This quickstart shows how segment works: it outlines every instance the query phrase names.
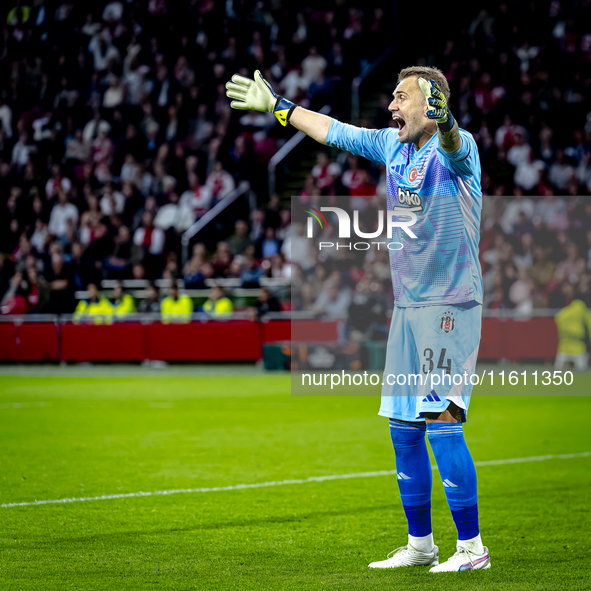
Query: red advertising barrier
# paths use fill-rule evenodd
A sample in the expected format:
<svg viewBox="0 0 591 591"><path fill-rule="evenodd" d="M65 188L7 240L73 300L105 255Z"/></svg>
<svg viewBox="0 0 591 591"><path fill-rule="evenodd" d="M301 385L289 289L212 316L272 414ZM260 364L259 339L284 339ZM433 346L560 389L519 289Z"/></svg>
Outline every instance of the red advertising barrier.
<svg viewBox="0 0 591 591"><path fill-rule="evenodd" d="M58 333L56 325L52 322L48 323L26 323L21 324L11 323L0 323L0 360L15 361L58 361Z"/></svg>
<svg viewBox="0 0 591 591"><path fill-rule="evenodd" d="M503 320L488 318L483 319L482 326L482 335L478 357L482 360L490 360L507 359L511 361L536 360L552 361L556 355L558 343L558 337L556 325L553 318L542 317L522 321L509 319Z"/></svg>
<svg viewBox="0 0 591 591"><path fill-rule="evenodd" d="M192 323L188 324L166 324L156 323L148 325L149 359L171 361L256 361L262 357L262 350L258 324L250 321L230 320L222 322Z"/></svg>
<svg viewBox="0 0 591 591"><path fill-rule="evenodd" d="M59 326L51 322L0 323L0 361L96 361L137 362L145 359L169 361L256 361L262 357L262 345L268 343L304 340L308 342L319 341L329 342L338 340L338 322L298 321L279 320L261 323L244 320L229 320L221 322L194 322L187 324L163 324L158 322L147 324L136 322L102 325L65 323ZM536 318L525 321L487 318L483 320L479 359L486 360L508 359L512 361L542 359L549 362L555 358L557 347L557 330L553 318Z"/></svg>
<svg viewBox="0 0 591 591"><path fill-rule="evenodd" d="M553 318L536 318L526 321L510 320L505 322L505 351L501 356L511 360L532 359L543 359L547 361L553 360L557 354L558 338L557 328Z"/></svg>
<svg viewBox="0 0 591 591"><path fill-rule="evenodd" d="M325 342L338 340L339 323L335 321L301 320L273 320L273 321L261 323L262 331L262 342L298 341L313 342Z"/></svg>
<svg viewBox="0 0 591 591"><path fill-rule="evenodd" d="M478 355L479 359L499 359L503 350L503 339L505 322L502 322L495 319L488 319L484 318L482 322L482 332Z"/></svg>
<svg viewBox="0 0 591 591"><path fill-rule="evenodd" d="M146 334L146 326L139 323L111 324L104 325L84 324L72 324L68 323L61 326L61 349L63 361L112 361L131 362L145 360Z"/></svg>

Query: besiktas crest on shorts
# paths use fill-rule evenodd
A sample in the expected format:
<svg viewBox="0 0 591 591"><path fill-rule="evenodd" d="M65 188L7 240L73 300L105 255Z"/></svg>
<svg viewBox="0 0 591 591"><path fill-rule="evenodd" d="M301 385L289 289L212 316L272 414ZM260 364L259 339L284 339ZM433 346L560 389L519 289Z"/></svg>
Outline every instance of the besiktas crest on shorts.
<svg viewBox="0 0 591 591"><path fill-rule="evenodd" d="M443 332L448 333L454 330L455 326L455 321L453 312L449 311L446 311L441 318L441 322L440 327Z"/></svg>

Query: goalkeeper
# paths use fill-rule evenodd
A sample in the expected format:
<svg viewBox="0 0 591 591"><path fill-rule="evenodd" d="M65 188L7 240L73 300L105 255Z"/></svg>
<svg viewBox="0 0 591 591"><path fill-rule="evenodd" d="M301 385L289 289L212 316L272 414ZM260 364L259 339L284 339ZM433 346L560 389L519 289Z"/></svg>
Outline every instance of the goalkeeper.
<svg viewBox="0 0 591 591"><path fill-rule="evenodd" d="M395 452L398 484L408 524L408 542L385 559L368 565L374 569L427 565L432 573L491 568L490 556L480 537L475 466L463 436L472 385L454 385L453 377L474 371L480 337L483 286L478 254L481 206L480 163L475 141L469 133L460 129L448 107L449 84L440 70L428 67L412 67L401 70L389 109L395 126L379 130L357 128L305 109L277 95L257 70L252 81L236 74L226 86L232 108L272 112L283 126L290 124L322 144L346 150L387 166L387 211L416 219L412 227L417 239L411 239L399 228L395 228L390 240L404 244L400 250L389 250L395 302L386 354L385 375L424 374L423 384L389 385L385 379L379 415L389 418L390 432ZM425 436L429 439L458 534L455 554L440 564L431 526L431 468Z"/></svg>

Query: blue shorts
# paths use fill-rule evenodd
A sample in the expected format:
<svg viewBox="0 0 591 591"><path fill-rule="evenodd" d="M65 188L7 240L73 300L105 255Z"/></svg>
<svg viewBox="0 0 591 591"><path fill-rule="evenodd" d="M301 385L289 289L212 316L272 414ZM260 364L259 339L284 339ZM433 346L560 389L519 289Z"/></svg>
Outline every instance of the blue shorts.
<svg viewBox="0 0 591 591"><path fill-rule="evenodd" d="M472 388L469 377L474 371L480 342L482 307L477 301L463 304L400 308L394 308L388 341L379 415L400 420L413 422L424 421L424 413L433 412L442 413L453 401L463 412L465 422Z"/></svg>

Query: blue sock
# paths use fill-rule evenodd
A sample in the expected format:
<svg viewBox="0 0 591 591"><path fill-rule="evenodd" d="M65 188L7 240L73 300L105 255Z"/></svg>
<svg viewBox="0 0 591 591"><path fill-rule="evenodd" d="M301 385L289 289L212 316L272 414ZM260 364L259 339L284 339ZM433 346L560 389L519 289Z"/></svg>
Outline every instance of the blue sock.
<svg viewBox="0 0 591 591"><path fill-rule="evenodd" d="M431 520L431 503L432 471L425 439L426 428L424 424L417 424L390 419L390 429L396 460L397 478L402 502L408 522L409 534L415 537L423 537L432 533Z"/></svg>
<svg viewBox="0 0 591 591"><path fill-rule="evenodd" d="M469 540L479 535L477 496L477 483L475 466L464 438L462 424L458 423L428 423L427 428L427 433L445 489L446 495L451 512L458 531L458 540Z"/></svg>

